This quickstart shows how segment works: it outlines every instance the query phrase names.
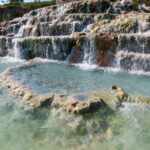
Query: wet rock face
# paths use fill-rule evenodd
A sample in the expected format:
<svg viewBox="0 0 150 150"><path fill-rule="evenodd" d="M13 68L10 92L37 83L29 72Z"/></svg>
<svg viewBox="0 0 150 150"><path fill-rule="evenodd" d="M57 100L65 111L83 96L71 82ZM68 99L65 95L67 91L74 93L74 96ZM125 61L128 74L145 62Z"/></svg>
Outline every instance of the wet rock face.
<svg viewBox="0 0 150 150"><path fill-rule="evenodd" d="M75 32L74 34L73 32L74 42L72 46L71 53L69 54L68 61L70 63L81 63L83 60L83 54L84 50L83 46L84 48L83 44L85 43L86 37L87 36L86 33L82 32L84 33L79 32Z"/></svg>
<svg viewBox="0 0 150 150"><path fill-rule="evenodd" d="M121 68L122 68L129 71L135 70L136 71L142 70L146 72L149 72L150 68L149 70L150 66L150 58L149 54L144 54L129 52L129 53L121 51L121 52L117 54L117 57L121 58L120 59L120 64Z"/></svg>
<svg viewBox="0 0 150 150"><path fill-rule="evenodd" d="M129 11L136 10L137 9L134 4L132 0L120 0L122 1L117 1L113 7L116 12L121 13L121 11Z"/></svg>
<svg viewBox="0 0 150 150"><path fill-rule="evenodd" d="M96 112L98 110L104 107L106 107L106 106L105 102L101 99L100 98L98 99L94 99L94 97L90 99L91 98L87 95L82 94L80 95L70 96L60 95L56 96L52 104L52 107L58 108L62 108L66 111L70 113L81 114ZM82 96L82 101L81 99Z"/></svg>
<svg viewBox="0 0 150 150"><path fill-rule="evenodd" d="M3 36L1 36L0 39L0 56L4 56L8 53L7 50L7 39Z"/></svg>
<svg viewBox="0 0 150 150"><path fill-rule="evenodd" d="M73 7L72 5L69 10L68 9L67 13L102 13L106 12L109 8L110 6L111 8L111 4L110 2L106 0L102 0L98 1L99 0L94 1L90 1L90 0L88 1L79 1L72 3Z"/></svg>
<svg viewBox="0 0 150 150"><path fill-rule="evenodd" d="M19 41L18 42L17 40L18 44L17 48L22 50L21 56L20 57L24 59L31 59L35 57L48 58L56 60L65 60L70 52L72 48L72 44L74 41L74 39L66 36L62 36L64 37L42 37L32 38L34 37L28 38L24 38Z"/></svg>
<svg viewBox="0 0 150 150"><path fill-rule="evenodd" d="M116 47L115 47L117 44L117 37L116 39L115 35L113 35L110 33L102 33L97 35L96 35L95 39L97 52L96 56L97 64L100 66L111 66L112 63L114 58L115 52Z"/></svg>
<svg viewBox="0 0 150 150"><path fill-rule="evenodd" d="M91 33L93 34L92 37L87 37L90 36L85 33L81 33L83 34L78 34L78 35L75 39L75 44L72 49L68 59L70 63L81 63L85 61L86 61L92 64L93 63L94 63L100 66L111 66L114 59L115 51L117 44L117 38L114 34L108 33ZM88 56L89 54L89 57L84 57L84 56L86 52Z"/></svg>
<svg viewBox="0 0 150 150"><path fill-rule="evenodd" d="M118 45L119 46L118 49L121 50L132 52L144 53L147 54L145 53L149 54L150 42L150 38L149 34L142 34L144 35L136 34L131 34L129 35L123 34L119 36Z"/></svg>

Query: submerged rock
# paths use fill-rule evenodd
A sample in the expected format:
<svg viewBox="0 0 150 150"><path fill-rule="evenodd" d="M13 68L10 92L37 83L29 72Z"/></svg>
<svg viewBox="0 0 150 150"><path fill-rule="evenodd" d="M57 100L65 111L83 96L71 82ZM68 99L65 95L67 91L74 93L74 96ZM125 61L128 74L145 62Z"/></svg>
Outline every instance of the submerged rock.
<svg viewBox="0 0 150 150"><path fill-rule="evenodd" d="M27 92L29 91L26 91L23 97L23 101L28 101L33 97L33 93L31 91Z"/></svg>
<svg viewBox="0 0 150 150"><path fill-rule="evenodd" d="M54 99L54 95L53 94L49 94L47 95L38 95L34 96L29 100L28 101L24 101L24 103L30 106L34 109L44 107L48 107L49 108L50 107L52 102Z"/></svg>
<svg viewBox="0 0 150 150"><path fill-rule="evenodd" d="M71 113L80 114L96 112L99 109L106 106L103 100L101 99L96 99L92 98L85 94L83 94L79 95L71 96L59 95L55 97L53 102L52 103L52 107L61 108L62 108L66 111ZM80 97L84 97L84 100L81 100Z"/></svg>

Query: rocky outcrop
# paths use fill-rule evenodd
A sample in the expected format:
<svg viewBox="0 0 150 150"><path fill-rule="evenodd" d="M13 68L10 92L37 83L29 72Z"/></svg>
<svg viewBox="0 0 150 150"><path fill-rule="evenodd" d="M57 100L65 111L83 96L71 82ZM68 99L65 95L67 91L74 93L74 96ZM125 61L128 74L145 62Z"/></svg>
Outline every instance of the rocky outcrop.
<svg viewBox="0 0 150 150"><path fill-rule="evenodd" d="M135 103L141 105L149 105L150 103L150 97L138 96L134 96L128 95L128 93L122 88L116 85L113 85L112 88L112 90L114 94L118 100L116 104L117 104L117 107L120 106L118 107L123 106L121 105L125 102L131 103Z"/></svg>
<svg viewBox="0 0 150 150"><path fill-rule="evenodd" d="M117 43L117 37L115 37L115 35L110 34L112 33L100 33L102 34L97 34L95 38L96 46L97 53L96 54L96 61L97 61L96 63L100 66L111 66L114 59L114 56L116 52L115 51Z"/></svg>
<svg viewBox="0 0 150 150"><path fill-rule="evenodd" d="M96 111L105 107L106 107L106 106L105 102L101 99L100 98L98 99L94 99L94 97L91 97L85 94L86 95L83 94L79 95L69 96L63 95L59 95L55 96L54 100L52 104L52 107L59 108L61 108L70 113L81 114L96 112Z"/></svg>

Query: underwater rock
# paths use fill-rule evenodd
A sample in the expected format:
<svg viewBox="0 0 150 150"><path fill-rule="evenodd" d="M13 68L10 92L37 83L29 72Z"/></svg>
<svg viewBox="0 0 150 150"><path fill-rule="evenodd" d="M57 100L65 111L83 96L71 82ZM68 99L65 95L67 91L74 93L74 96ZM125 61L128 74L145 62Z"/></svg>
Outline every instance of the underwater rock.
<svg viewBox="0 0 150 150"><path fill-rule="evenodd" d="M58 108L62 108L66 111L70 113L80 114L96 112L99 109L106 106L105 105L105 104L102 99L90 99L90 97L88 97L85 93L85 95L83 94L81 95L70 96L62 95L58 95L54 97L54 101L52 103L52 107ZM80 99L82 96L82 100Z"/></svg>

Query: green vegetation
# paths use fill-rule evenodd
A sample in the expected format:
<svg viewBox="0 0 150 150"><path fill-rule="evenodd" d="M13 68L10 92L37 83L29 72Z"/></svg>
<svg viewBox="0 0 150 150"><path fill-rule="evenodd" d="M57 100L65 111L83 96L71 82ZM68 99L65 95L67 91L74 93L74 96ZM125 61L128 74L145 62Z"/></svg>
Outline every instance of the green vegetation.
<svg viewBox="0 0 150 150"><path fill-rule="evenodd" d="M20 2L24 2L24 0L8 0L10 4L11 3L15 3Z"/></svg>
<svg viewBox="0 0 150 150"><path fill-rule="evenodd" d="M141 0L143 1L139 0L132 0L135 5L139 5L140 3L144 3L148 6L150 6L150 0Z"/></svg>
<svg viewBox="0 0 150 150"><path fill-rule="evenodd" d="M42 2L26 3L11 3L3 5L0 5L0 10L1 14L0 17L0 21L5 21L13 19L17 17L21 17L24 14L30 11L31 10L32 10L48 6L56 4L56 1L55 0L51 0L51 1L46 2Z"/></svg>
<svg viewBox="0 0 150 150"><path fill-rule="evenodd" d="M34 9L47 6L57 3L56 2L55 0L51 0L49 1L42 2L38 2L24 3L18 3L20 2L16 3L11 3L3 5L0 6L0 8L8 8L19 7L27 9Z"/></svg>

